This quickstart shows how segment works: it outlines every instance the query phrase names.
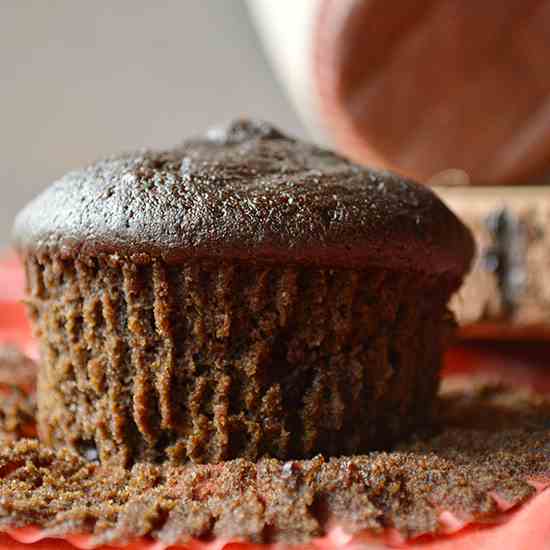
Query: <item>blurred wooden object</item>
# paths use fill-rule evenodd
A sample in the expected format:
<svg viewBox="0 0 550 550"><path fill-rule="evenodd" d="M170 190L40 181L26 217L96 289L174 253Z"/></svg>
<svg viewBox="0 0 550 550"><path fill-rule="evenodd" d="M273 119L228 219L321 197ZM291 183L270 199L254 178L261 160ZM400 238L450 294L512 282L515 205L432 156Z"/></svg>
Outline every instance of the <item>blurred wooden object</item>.
<svg viewBox="0 0 550 550"><path fill-rule="evenodd" d="M468 172L474 183L501 184L550 181L550 0L486 0L479 2L456 0L406 0L400 3L381 0L321 0L314 28L313 43L314 88L318 91L321 118L341 151L362 163L390 168L425 182L435 172L450 168L461 168Z"/></svg>
<svg viewBox="0 0 550 550"><path fill-rule="evenodd" d="M456 214L462 218L474 233L478 249L471 273L467 277L463 286L452 300L451 306L460 324L462 336L470 338L530 340L550 338L550 278L548 274L550 267L550 187L471 187L433 187L436 192Z"/></svg>

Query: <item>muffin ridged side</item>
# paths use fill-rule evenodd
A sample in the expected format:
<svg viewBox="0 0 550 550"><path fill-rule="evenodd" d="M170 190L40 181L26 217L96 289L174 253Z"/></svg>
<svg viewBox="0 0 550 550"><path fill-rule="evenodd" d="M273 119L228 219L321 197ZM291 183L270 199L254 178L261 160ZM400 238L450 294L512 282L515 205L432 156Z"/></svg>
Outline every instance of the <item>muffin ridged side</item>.
<svg viewBox="0 0 550 550"><path fill-rule="evenodd" d="M194 260L174 266L155 258L140 265L118 255L74 260L36 253L25 257L31 318L40 341L43 360L39 377L39 430L44 441L55 446L68 445L89 458L119 461L128 465L138 460L216 462L242 456L252 460L267 454L281 459L306 457L321 453L331 456L356 453L387 446L427 419L435 393L442 354L454 323L446 308L447 297L457 281L410 272L396 272L379 269L355 270L241 262Z"/></svg>

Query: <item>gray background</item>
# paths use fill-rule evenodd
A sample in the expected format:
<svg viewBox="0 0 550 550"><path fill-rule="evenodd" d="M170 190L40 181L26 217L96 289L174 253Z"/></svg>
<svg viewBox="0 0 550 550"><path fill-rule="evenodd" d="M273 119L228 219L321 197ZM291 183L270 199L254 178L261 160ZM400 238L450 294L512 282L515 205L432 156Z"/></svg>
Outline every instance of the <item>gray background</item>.
<svg viewBox="0 0 550 550"><path fill-rule="evenodd" d="M293 133L303 134L300 123L271 72L247 13L245 4L240 0L0 0L0 179L3 191L0 203L0 246L8 245L13 217L19 208L40 190L67 171L114 152L148 146L159 147L172 145L212 124L243 114L268 118Z"/></svg>

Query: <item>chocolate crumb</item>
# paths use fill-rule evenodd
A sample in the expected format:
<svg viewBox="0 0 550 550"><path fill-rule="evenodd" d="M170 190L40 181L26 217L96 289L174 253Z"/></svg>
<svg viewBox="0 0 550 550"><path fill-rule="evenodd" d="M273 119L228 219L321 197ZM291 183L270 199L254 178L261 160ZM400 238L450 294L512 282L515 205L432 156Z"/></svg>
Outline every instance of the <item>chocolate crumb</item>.
<svg viewBox="0 0 550 550"><path fill-rule="evenodd" d="M0 346L0 443L10 442L22 437L36 436L35 420L36 412L35 390L36 366L34 362L25 356L16 348L10 345Z"/></svg>
<svg viewBox="0 0 550 550"><path fill-rule="evenodd" d="M392 526L406 537L443 533L440 517L442 509L477 522L493 521L500 511L494 496L511 506L521 504L535 493L528 479L550 477L550 401L544 396L479 380L452 380L445 383L439 397L439 423L425 433L419 433L393 451L327 459L318 456L310 460L283 461L265 458L255 463L241 458L218 464L135 464L131 470L91 462L66 449L52 450L33 438L21 439L21 433L4 421L0 422L0 436L5 443L0 450L0 528L30 525L42 527L50 536L75 532L93 534L95 544L122 542L145 535L168 544L182 543L193 537L207 540L215 536L257 542L305 543L326 533L329 525L337 523L352 534L367 530L377 534ZM23 389L12 395L22 409L28 405L27 418L35 411ZM0 380L7 368L0 361ZM10 394L0 400L3 411Z"/></svg>
<svg viewBox="0 0 550 550"><path fill-rule="evenodd" d="M26 356L16 347L12 345L0 345L0 385L7 386L11 386L15 385L29 389L34 389L36 380L36 363Z"/></svg>

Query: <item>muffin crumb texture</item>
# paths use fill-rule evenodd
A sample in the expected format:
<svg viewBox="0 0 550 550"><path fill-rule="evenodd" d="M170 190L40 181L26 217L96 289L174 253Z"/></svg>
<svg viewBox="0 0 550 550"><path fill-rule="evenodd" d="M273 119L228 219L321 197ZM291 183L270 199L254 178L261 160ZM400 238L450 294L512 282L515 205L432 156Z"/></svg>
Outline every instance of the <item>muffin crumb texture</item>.
<svg viewBox="0 0 550 550"><path fill-rule="evenodd" d="M0 528L30 525L42 527L47 534L90 533L97 544L124 541L146 535L170 545L193 537L207 540L214 536L256 542L305 543L326 533L329 524L337 524L353 535L367 530L374 534L396 527L405 538L444 532L439 518L443 509L469 521L490 522L496 519L504 502L510 507L524 502L536 492L529 480L549 477L550 401L539 395L473 380L444 388L437 401L439 423L427 433L415 433L410 441L390 452L376 452L344 458L283 461L265 458L255 463L241 458L220 464L158 465L142 462L128 469L88 461L67 449L53 450L31 438L23 439L13 431L8 415L0 415L0 436L5 443L0 450ZM22 410L28 410L30 393L25 385L11 396ZM14 365L0 361L0 380L7 376ZM3 412L8 395L3 391L0 408Z"/></svg>
<svg viewBox="0 0 550 550"><path fill-rule="evenodd" d="M217 463L235 458L309 458L321 453L327 456L349 455L389 446L428 419L437 389L441 357L455 324L445 306L453 281L412 273L376 269L358 270L253 264L248 262L192 262L174 267L157 260L143 265L107 256L87 262L30 256L26 263L29 286L28 304L41 346L43 362L39 374L39 431L43 442L56 447L67 446L85 456L97 455L102 463L113 461L130 467L136 461Z"/></svg>

